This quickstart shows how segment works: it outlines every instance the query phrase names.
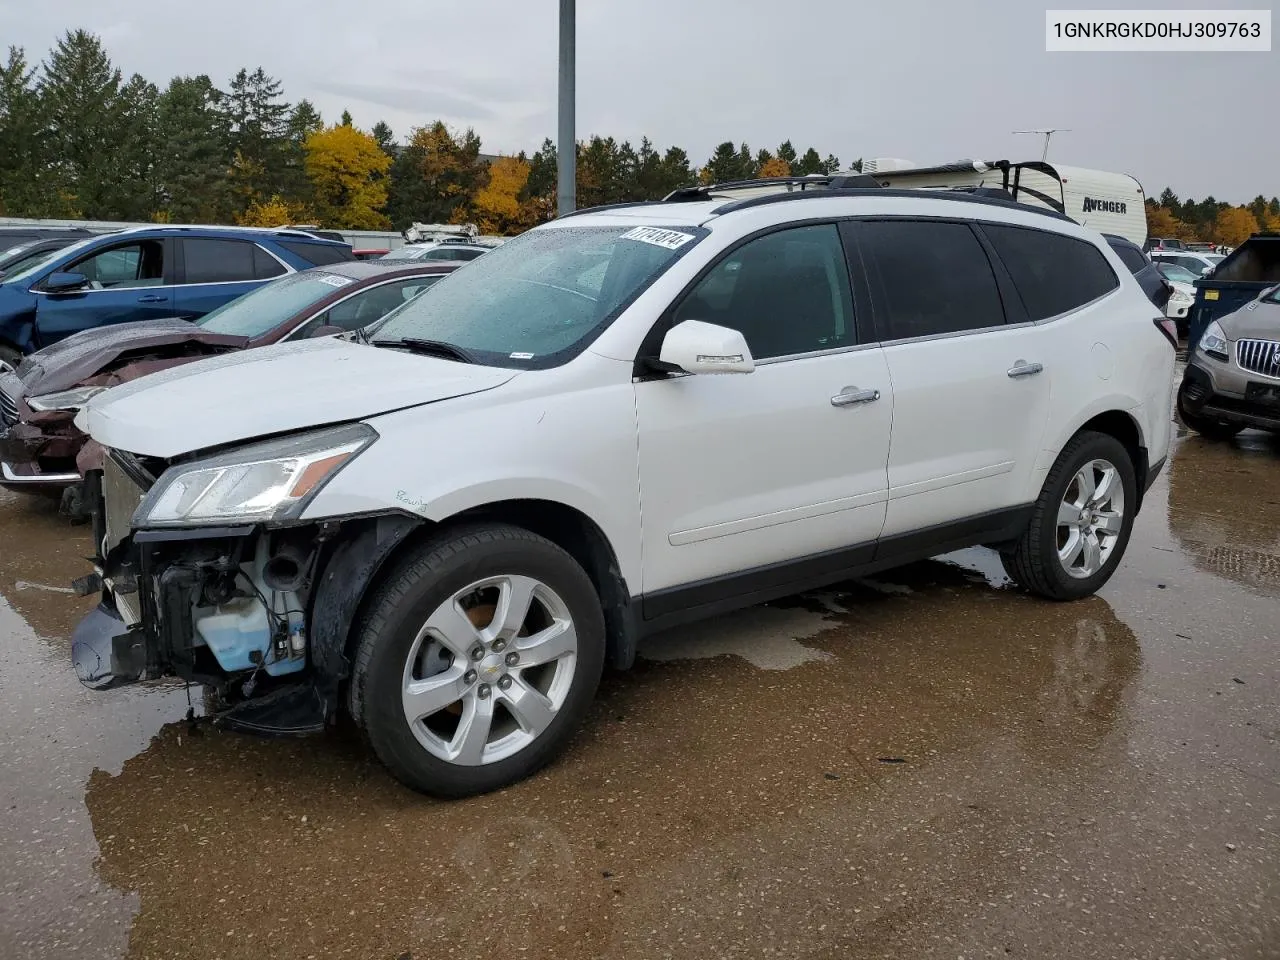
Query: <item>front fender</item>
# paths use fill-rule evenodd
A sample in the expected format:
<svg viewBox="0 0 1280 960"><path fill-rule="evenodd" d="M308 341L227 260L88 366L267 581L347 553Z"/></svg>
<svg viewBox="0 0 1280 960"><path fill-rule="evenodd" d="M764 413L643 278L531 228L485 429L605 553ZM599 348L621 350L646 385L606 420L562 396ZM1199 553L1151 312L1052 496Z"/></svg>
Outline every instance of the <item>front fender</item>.
<svg viewBox="0 0 1280 960"><path fill-rule="evenodd" d="M11 345L28 354L37 348L35 329L37 306L35 295L12 293L8 296L0 295L0 343Z"/></svg>
<svg viewBox="0 0 1280 960"><path fill-rule="evenodd" d="M640 504L634 398L630 380L614 385L494 404L494 394L474 396L385 415L370 421L381 437L323 487L301 518L310 521L403 510L435 523L476 508L514 501L542 500L564 505L589 518L607 539L625 581L636 590L641 586Z"/></svg>

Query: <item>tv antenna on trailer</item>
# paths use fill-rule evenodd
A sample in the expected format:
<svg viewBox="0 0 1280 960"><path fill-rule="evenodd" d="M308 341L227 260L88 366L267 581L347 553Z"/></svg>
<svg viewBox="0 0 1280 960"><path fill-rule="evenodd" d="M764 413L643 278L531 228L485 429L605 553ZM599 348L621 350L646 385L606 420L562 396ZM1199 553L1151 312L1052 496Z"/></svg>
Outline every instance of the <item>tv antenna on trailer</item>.
<svg viewBox="0 0 1280 960"><path fill-rule="evenodd" d="M1042 162L1046 161L1051 137L1054 133L1065 132L1071 132L1069 128L1051 128L1047 129L1043 129L1021 130L1013 131L1014 134L1032 134L1044 136L1045 140L1042 155Z"/></svg>

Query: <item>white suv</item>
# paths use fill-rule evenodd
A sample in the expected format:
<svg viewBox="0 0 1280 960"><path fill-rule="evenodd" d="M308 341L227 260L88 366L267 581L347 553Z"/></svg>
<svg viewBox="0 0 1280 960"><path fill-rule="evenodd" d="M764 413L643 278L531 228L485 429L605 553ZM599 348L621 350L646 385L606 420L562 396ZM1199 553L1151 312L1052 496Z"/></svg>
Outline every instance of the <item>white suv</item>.
<svg viewBox="0 0 1280 960"><path fill-rule="evenodd" d="M92 401L79 422L109 451L100 486L98 572L82 580L83 593L103 588L104 604L78 627L72 648L82 681L102 688L168 673L218 688L226 724L257 730L316 731L347 708L392 773L415 789L451 797L489 790L526 776L560 751L586 713L604 666L629 667L642 636L671 625L974 544L997 547L1016 582L1039 596L1067 601L1097 591L1119 564L1144 493L1165 462L1175 346L1138 284L1100 236L1056 215L964 193L833 188L737 197L688 190L666 201L590 211L548 223L488 253L354 340L322 339L204 360L118 387Z"/></svg>

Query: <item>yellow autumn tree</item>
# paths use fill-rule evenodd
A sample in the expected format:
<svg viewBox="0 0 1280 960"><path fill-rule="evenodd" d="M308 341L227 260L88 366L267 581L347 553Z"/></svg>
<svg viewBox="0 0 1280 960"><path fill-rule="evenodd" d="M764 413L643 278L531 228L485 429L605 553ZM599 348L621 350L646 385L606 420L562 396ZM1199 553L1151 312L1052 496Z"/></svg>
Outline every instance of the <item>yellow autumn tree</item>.
<svg viewBox="0 0 1280 960"><path fill-rule="evenodd" d="M391 224L383 212L388 198L386 176L392 160L372 136L350 125L338 124L309 134L304 144L305 158L304 168L313 190L317 217L327 226L342 229L385 229Z"/></svg>
<svg viewBox="0 0 1280 960"><path fill-rule="evenodd" d="M1167 207L1148 205L1147 210L1147 236L1164 238L1181 237L1187 230L1187 225L1175 217Z"/></svg>
<svg viewBox="0 0 1280 960"><path fill-rule="evenodd" d="M762 178L783 177L789 177L792 173L790 165L787 161L778 157L770 157L765 163L761 165L758 176Z"/></svg>
<svg viewBox="0 0 1280 960"><path fill-rule="evenodd" d="M1229 207L1219 212L1214 222L1213 235L1221 243L1231 246L1238 246L1254 233L1259 232L1260 226L1254 214L1245 207Z"/></svg>
<svg viewBox="0 0 1280 960"><path fill-rule="evenodd" d="M528 222L527 211L520 203L520 196L528 180L530 172L530 165L518 157L500 156L489 165L488 182L476 194L472 204L479 229L485 234L509 235L521 232L533 225Z"/></svg>
<svg viewBox="0 0 1280 960"><path fill-rule="evenodd" d="M305 222L309 219L298 205L289 203L278 195L273 195L270 199L251 202L246 210L237 216L237 221L241 226L260 227L278 227L300 222Z"/></svg>

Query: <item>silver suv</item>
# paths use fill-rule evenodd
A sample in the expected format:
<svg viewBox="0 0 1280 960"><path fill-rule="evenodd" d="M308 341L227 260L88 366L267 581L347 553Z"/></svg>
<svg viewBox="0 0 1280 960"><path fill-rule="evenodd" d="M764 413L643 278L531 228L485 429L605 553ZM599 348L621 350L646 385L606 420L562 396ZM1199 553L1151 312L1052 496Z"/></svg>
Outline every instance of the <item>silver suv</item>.
<svg viewBox="0 0 1280 960"><path fill-rule="evenodd" d="M1190 357L1178 395L1178 411L1184 423L1208 439L1228 439L1248 426L1280 434L1280 286L1272 288L1239 310L1209 324Z"/></svg>

